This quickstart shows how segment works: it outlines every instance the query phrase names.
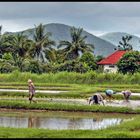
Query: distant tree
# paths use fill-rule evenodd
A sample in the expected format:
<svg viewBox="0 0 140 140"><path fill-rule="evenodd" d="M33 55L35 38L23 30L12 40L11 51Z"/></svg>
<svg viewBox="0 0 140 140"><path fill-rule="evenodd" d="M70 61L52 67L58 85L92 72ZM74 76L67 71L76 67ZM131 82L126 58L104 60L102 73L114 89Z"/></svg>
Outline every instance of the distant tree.
<svg viewBox="0 0 140 140"><path fill-rule="evenodd" d="M2 58L2 56L5 52L7 48L5 46L5 35L2 34L2 24L0 27L0 58Z"/></svg>
<svg viewBox="0 0 140 140"><path fill-rule="evenodd" d="M80 52L84 53L85 52L93 52L94 46L95 45L89 44L88 45L85 41L85 38L86 40L87 36L82 36L83 29L82 28L78 28L78 29L74 27L73 26L70 30L70 33L72 41L60 41L60 45L59 43L58 48L65 47L63 50L64 56L66 60L69 60L76 59L80 56Z"/></svg>
<svg viewBox="0 0 140 140"><path fill-rule="evenodd" d="M51 33L47 32L46 34L45 31L44 26L41 24L40 23L37 27L35 26L34 40L32 46L30 50L30 55L40 61L44 62L44 58L43 53L45 52L43 52L45 48L49 47L56 44L54 43L56 42L52 41L49 37L51 36Z"/></svg>
<svg viewBox="0 0 140 140"><path fill-rule="evenodd" d="M44 49L45 55L46 59L47 57L48 62L53 63L55 63L57 60L57 50L53 48L50 47L48 48L45 50Z"/></svg>
<svg viewBox="0 0 140 140"><path fill-rule="evenodd" d="M86 64L89 68L89 70L95 70L97 67L95 60L95 58L91 53L87 52L85 54L84 52L80 59L80 62L82 62Z"/></svg>
<svg viewBox="0 0 140 140"><path fill-rule="evenodd" d="M28 71L32 73L36 73L41 74L43 71L41 63L37 60L30 60L27 70Z"/></svg>
<svg viewBox="0 0 140 140"><path fill-rule="evenodd" d="M31 40L28 40L27 36L23 35L23 33L19 33L21 34L9 35L8 34L5 40L6 44L5 42L6 49L7 47L7 52L11 53L11 54L13 58L14 63L15 61L15 66L19 66L18 67L22 72L22 66L23 62L26 57L26 55L31 44Z"/></svg>
<svg viewBox="0 0 140 140"><path fill-rule="evenodd" d="M118 63L117 62L118 70L118 71L124 74L129 73L133 74L139 70L140 68L140 53L137 51L128 51L130 52L125 53Z"/></svg>
<svg viewBox="0 0 140 140"><path fill-rule="evenodd" d="M61 54L61 50L57 50L53 48L49 47L45 50L44 49L46 59L48 60L48 63L55 64L57 64L63 62L63 55Z"/></svg>
<svg viewBox="0 0 140 140"><path fill-rule="evenodd" d="M122 36L122 41L119 41L118 50L133 50L133 48L131 44L129 42L132 38L132 36L128 35L124 36ZM114 49L117 50L117 48Z"/></svg>
<svg viewBox="0 0 140 140"><path fill-rule="evenodd" d="M0 36L0 50L1 58L3 54L9 52L11 47L10 45L9 47L9 34L4 34Z"/></svg>
<svg viewBox="0 0 140 140"><path fill-rule="evenodd" d="M81 62L77 60L68 60L70 61L65 61L64 63L58 64L57 67L56 65L54 69L56 69L53 71L58 72L63 71L72 72L83 73L87 72L89 68L86 66Z"/></svg>
<svg viewBox="0 0 140 140"><path fill-rule="evenodd" d="M96 63L102 60L103 59L105 58L101 55L97 55L95 58Z"/></svg>

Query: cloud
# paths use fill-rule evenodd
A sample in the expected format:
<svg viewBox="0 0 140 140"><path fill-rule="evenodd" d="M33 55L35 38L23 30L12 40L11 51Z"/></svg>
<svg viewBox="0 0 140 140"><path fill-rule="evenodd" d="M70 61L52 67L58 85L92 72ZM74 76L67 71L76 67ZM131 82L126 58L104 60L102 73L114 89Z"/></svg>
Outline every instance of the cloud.
<svg viewBox="0 0 140 140"><path fill-rule="evenodd" d="M71 25L71 26L82 27L87 30L97 34L100 33L110 32L115 31L120 31L124 32L140 34L140 30L139 26L140 20L139 16L140 10L140 3L138 2L1 2L0 5L0 23L3 24L3 30L8 31L14 31L23 30L29 28L33 28L35 23L36 25L40 23L46 24L54 22L55 23L61 23Z"/></svg>
<svg viewBox="0 0 140 140"><path fill-rule="evenodd" d="M1 2L0 7L0 16L2 19L17 18L25 18L44 17L51 16L56 17L60 15L61 16L70 16L74 17L79 16L88 16L86 17L93 16L91 17L98 16L115 16L119 17L126 16L139 16L140 8L140 3L138 2L131 3L129 2Z"/></svg>

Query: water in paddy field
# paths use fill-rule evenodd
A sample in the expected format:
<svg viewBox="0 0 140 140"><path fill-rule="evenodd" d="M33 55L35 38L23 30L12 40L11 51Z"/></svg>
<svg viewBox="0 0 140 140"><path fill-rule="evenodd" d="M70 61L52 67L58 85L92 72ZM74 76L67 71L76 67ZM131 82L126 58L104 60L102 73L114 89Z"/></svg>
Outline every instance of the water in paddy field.
<svg viewBox="0 0 140 140"><path fill-rule="evenodd" d="M94 130L101 129L105 128L109 126L117 125L124 121L132 118L132 115L125 117L127 115L118 115L104 114L106 115L99 113L86 113L66 112L57 112L59 111L53 112L29 112L23 112L11 111L13 112L6 111L2 111L0 115L0 127L2 126L6 127L25 128L38 128L51 129L55 129L59 130L66 129L70 130L71 128L72 130L85 129Z"/></svg>

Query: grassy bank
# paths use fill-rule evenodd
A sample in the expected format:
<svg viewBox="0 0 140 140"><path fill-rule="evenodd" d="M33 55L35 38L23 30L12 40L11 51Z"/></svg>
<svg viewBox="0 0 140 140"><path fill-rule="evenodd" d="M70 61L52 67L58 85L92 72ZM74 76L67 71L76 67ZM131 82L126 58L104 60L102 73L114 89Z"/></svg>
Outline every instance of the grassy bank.
<svg viewBox="0 0 140 140"><path fill-rule="evenodd" d="M92 112L98 112L115 113L133 113L138 114L140 113L140 109L135 109L135 110L131 108L125 107L118 107L108 106L92 105L93 106L78 104L61 103L48 101L47 102L43 102L33 103L31 104L27 101L19 101L21 100L15 101L10 101L0 100L0 108L15 109L25 109L30 110L28 109L43 110L62 111L75 111Z"/></svg>
<svg viewBox="0 0 140 140"><path fill-rule="evenodd" d="M124 122L117 126L113 126L106 129L98 130L51 130L45 129L27 128L6 128L0 127L0 137L3 138L139 138L140 136L140 119L139 117L135 117L134 119L130 121Z"/></svg>
<svg viewBox="0 0 140 140"><path fill-rule="evenodd" d="M14 73L4 74L0 74L0 82L17 82L21 83L25 82L25 84L30 77L34 82L39 83L55 83L60 84L58 83L65 84L109 84L107 83L116 84L140 84L140 73L136 73L133 75L128 74L126 75L121 74L117 73L116 74L112 73L106 74L102 73L98 73L94 72L93 71L82 74L81 73L69 72L62 72L54 74L53 73L41 74L42 75L27 73L21 73L17 71L12 72Z"/></svg>
<svg viewBox="0 0 140 140"><path fill-rule="evenodd" d="M57 94L58 93L54 94L56 93L51 94L53 93L36 93L35 98L60 98L75 99L86 99L94 94L93 92L84 92L79 91L75 92L65 92ZM0 92L0 96L1 100L3 98L13 98L11 97L19 98L17 97L22 98L20 97L24 98L28 98L29 94L28 96L28 93L20 92L22 93L16 92ZM124 99L123 95L117 94L119 95L115 94L113 97L117 100L124 100ZM134 95L129 98L132 100L140 100L140 96L135 95L134 97ZM106 97L104 93L99 93L105 98L106 100Z"/></svg>

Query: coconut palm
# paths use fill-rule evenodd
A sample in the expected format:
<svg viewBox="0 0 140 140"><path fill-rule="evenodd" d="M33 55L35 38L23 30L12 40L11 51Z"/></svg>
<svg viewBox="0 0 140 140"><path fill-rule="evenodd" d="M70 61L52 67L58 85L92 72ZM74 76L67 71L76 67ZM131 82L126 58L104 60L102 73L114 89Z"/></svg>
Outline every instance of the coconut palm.
<svg viewBox="0 0 140 140"><path fill-rule="evenodd" d="M0 26L0 57L1 59L4 54L9 52L10 51L9 42L8 44L9 38L9 34L4 33L3 35L2 32L2 26Z"/></svg>
<svg viewBox="0 0 140 140"><path fill-rule="evenodd" d="M49 63L50 63L54 64L63 62L63 56L61 52L61 50L57 50L53 48L50 47L48 48L43 52L45 52L45 56Z"/></svg>
<svg viewBox="0 0 140 140"><path fill-rule="evenodd" d="M79 57L80 56L80 52L84 53L85 52L93 52L94 46L93 44L88 44L85 42L85 38L86 40L87 36L82 36L83 29L82 28L78 28L78 29L74 27L73 26L70 30L70 32L72 40L71 42L69 41L60 41L59 46L58 44L58 49L62 47L66 47L63 49L62 49L65 56L65 59L75 59Z"/></svg>
<svg viewBox="0 0 140 140"><path fill-rule="evenodd" d="M20 70L22 69L22 64L27 55L27 53L29 49L31 46L32 41L27 38L28 37L22 34L24 33L19 33L21 34L9 35L7 36L6 41L6 46L8 47L8 51L11 53L16 66L17 66L21 69Z"/></svg>
<svg viewBox="0 0 140 140"><path fill-rule="evenodd" d="M45 61L44 52L45 48L49 47L56 44L54 43L56 42L52 41L49 37L51 36L51 33L47 32L49 33L45 33L44 26L41 24L36 27L35 25L35 32L33 37L34 39L32 46L32 48L30 50L30 55L38 60L41 60L43 62Z"/></svg>
<svg viewBox="0 0 140 140"><path fill-rule="evenodd" d="M54 63L57 61L57 50L56 50L53 48L50 47L43 52L45 52L45 56L49 62Z"/></svg>

